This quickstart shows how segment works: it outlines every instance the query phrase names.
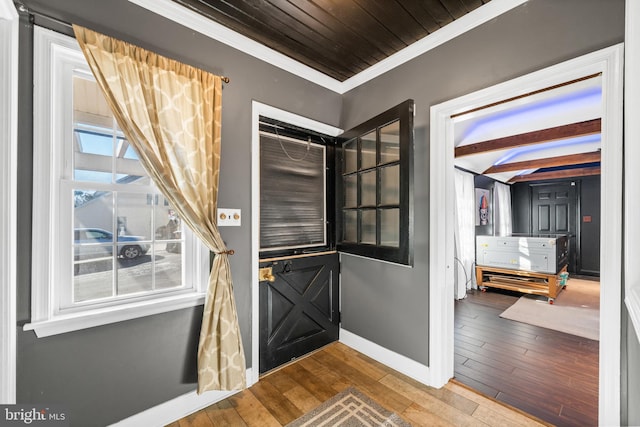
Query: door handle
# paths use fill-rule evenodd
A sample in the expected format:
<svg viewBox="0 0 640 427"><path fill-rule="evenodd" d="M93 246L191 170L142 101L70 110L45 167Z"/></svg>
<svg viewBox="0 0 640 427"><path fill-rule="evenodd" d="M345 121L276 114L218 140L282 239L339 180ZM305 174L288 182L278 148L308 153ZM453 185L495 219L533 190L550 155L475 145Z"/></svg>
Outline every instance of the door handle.
<svg viewBox="0 0 640 427"><path fill-rule="evenodd" d="M266 281L273 282L275 281L275 277L273 274L272 267L270 266L268 267L259 268L259 281Z"/></svg>

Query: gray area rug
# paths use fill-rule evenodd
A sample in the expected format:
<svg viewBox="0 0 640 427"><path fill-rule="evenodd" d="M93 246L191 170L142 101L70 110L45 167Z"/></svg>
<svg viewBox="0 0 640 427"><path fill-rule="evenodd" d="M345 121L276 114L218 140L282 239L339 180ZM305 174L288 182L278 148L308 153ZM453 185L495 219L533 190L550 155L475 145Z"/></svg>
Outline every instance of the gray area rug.
<svg viewBox="0 0 640 427"><path fill-rule="evenodd" d="M376 426L403 427L411 425L405 421L398 415L387 410L365 395L352 387L341 392L323 403L313 410L287 425L286 427L299 427L304 426L323 427L345 427Z"/></svg>
<svg viewBox="0 0 640 427"><path fill-rule="evenodd" d="M567 287L561 291L553 304L549 304L546 297L534 295L524 295L514 304L502 313L500 317L550 329L594 340L599 340L599 319L600 313L599 306L600 282L570 278L567 283Z"/></svg>

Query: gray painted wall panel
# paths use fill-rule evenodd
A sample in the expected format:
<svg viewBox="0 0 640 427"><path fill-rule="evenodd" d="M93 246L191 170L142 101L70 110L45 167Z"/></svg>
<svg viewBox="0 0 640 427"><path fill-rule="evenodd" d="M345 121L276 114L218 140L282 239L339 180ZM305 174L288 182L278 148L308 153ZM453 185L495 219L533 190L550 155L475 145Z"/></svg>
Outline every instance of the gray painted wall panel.
<svg viewBox="0 0 640 427"><path fill-rule="evenodd" d="M624 36L624 1L532 0L472 30L393 70L345 94L341 127L348 129L408 98L416 101L414 184L416 193L415 208L415 228L414 269L389 265L380 267L373 261L343 257L342 274L342 307L344 328L384 347L422 363L428 364L428 278L428 228L429 212L440 208L428 205L429 167L428 155L430 106L620 42ZM391 316L382 316L377 313L395 313ZM398 339L398 334L411 339Z"/></svg>

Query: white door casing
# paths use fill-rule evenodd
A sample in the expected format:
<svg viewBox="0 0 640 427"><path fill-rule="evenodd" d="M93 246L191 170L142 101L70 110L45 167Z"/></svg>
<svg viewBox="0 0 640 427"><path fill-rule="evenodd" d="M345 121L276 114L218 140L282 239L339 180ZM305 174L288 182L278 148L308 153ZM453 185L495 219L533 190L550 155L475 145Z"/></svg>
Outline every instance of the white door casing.
<svg viewBox="0 0 640 427"><path fill-rule="evenodd" d="M430 206L444 206L444 209L430 209L430 294L429 311L430 386L442 387L454 375L454 325L453 272L454 260L452 211L453 213L454 126L451 115L572 80L579 77L602 73L602 145L601 206L606 207L601 213L601 221L608 226L601 233L601 282L606 291L601 293L600 308L599 421L601 425L620 425L620 354L622 223L622 131L623 125L622 80L623 46L619 44L446 102L431 107L430 162Z"/></svg>

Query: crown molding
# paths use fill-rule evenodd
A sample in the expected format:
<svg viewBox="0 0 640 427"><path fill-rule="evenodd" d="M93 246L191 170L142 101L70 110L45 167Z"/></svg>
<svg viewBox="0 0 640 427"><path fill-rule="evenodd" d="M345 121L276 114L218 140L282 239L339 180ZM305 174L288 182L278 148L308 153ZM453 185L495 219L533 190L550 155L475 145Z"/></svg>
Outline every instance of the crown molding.
<svg viewBox="0 0 640 427"><path fill-rule="evenodd" d="M387 58L342 82L303 64L236 32L170 0L129 0L130 2L229 46L339 94L343 94L371 80L488 21L528 1L529 0L493 0Z"/></svg>

